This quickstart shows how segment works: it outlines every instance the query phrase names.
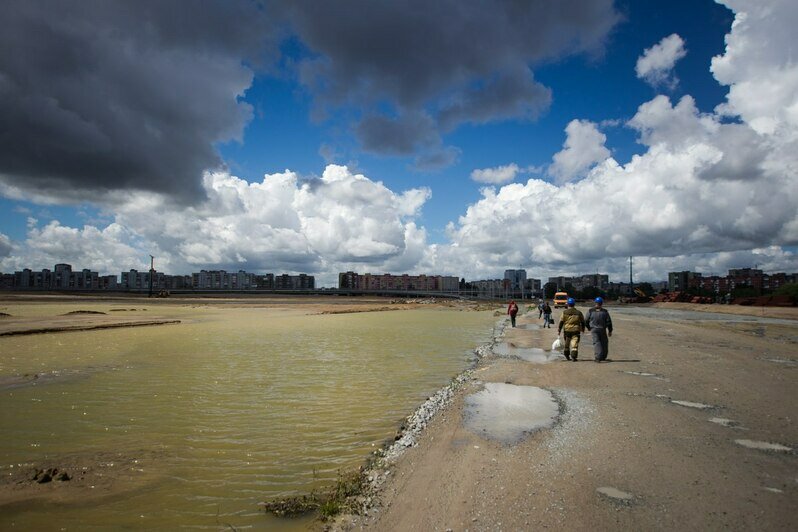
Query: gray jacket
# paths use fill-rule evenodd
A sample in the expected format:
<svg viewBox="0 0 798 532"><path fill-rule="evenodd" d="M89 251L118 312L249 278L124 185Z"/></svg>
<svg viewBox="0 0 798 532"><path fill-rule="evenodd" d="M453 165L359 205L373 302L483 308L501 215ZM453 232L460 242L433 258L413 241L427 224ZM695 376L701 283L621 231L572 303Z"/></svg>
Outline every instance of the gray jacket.
<svg viewBox="0 0 798 532"><path fill-rule="evenodd" d="M601 329L606 329L608 332L612 332L612 321L609 312L603 308L594 307L590 309L588 313L586 326L589 331L594 328Z"/></svg>

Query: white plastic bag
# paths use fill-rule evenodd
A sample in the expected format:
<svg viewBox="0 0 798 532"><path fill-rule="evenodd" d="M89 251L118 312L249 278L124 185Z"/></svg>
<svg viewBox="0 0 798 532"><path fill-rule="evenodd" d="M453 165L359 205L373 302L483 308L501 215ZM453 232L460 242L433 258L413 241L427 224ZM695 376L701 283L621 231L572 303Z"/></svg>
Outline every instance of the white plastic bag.
<svg viewBox="0 0 798 532"><path fill-rule="evenodd" d="M561 339L559 337L552 343L551 350L554 351L562 351L563 347Z"/></svg>

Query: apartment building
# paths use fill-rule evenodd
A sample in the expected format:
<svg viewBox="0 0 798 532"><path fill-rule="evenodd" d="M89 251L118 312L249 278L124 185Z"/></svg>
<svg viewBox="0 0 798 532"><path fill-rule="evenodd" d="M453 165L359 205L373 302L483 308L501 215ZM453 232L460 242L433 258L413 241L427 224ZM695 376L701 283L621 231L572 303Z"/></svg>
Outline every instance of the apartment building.
<svg viewBox="0 0 798 532"><path fill-rule="evenodd" d="M373 274L369 273L361 274L351 271L339 273L339 289L366 290L390 290L413 291L436 291L457 292L459 288L459 278L452 276L428 275L424 274L416 275L403 274L395 275L389 273L383 274Z"/></svg>
<svg viewBox="0 0 798 532"><path fill-rule="evenodd" d="M681 291L691 289L699 289L706 292L723 295L739 288L751 288L760 294L771 292L784 285L798 280L798 274L789 274L782 272L767 274L762 270L754 268L742 268L738 269L729 269L727 276L704 276L700 273L687 271L669 273L668 290L673 291Z"/></svg>
<svg viewBox="0 0 798 532"><path fill-rule="evenodd" d="M606 274L588 274L579 276L563 276L549 277L548 282L556 285L558 290L564 290L567 285L578 291L591 287L597 288L601 290L606 290L610 289L609 282L609 276Z"/></svg>

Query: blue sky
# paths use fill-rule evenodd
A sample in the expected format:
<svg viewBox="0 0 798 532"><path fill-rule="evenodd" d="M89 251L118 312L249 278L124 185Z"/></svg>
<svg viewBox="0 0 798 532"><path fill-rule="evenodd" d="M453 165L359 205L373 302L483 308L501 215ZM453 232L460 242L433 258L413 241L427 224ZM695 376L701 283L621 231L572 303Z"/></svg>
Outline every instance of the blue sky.
<svg viewBox="0 0 798 532"><path fill-rule="evenodd" d="M169 274L206 269L313 273L325 284L333 284L339 270L441 273L474 279L500 277L504 269L522 266L536 277L601 271L624 280L628 255L636 255L640 280L658 280L677 268L719 273L728 268L758 265L772 271L798 271L796 199L796 87L790 24L798 21L797 9L789 2L698 1L646 2L599 0L461 5L455 1L390 3L347 1L318 4L276 1L257 4L246 2L146 3L129 10L123 2L31 3L12 1L3 6L0 70L5 103L0 106L5 144L0 164L0 271L46 267L64 261L108 273L144 267L151 252Z"/></svg>

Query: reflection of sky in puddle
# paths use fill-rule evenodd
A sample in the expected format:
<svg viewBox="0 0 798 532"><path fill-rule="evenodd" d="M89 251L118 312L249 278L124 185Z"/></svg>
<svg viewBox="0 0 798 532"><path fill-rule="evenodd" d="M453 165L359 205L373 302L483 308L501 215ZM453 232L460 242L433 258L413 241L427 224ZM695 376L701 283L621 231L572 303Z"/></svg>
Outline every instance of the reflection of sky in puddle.
<svg viewBox="0 0 798 532"><path fill-rule="evenodd" d="M467 396L465 400L465 424L468 429L487 438L507 443L512 443L522 440L527 433L552 426L559 413L558 405L550 391L536 387L515 385L502 383L487 383L484 390Z"/></svg>
<svg viewBox="0 0 798 532"><path fill-rule="evenodd" d="M640 307L613 307L609 309L611 313L648 317L658 319L674 321L719 321L735 323L757 323L791 325L798 326L798 321L787 319L771 318L747 315L737 315L721 313L671 309Z"/></svg>
<svg viewBox="0 0 798 532"><path fill-rule="evenodd" d="M518 324L516 328L526 330L538 330L542 327L541 326L537 324L528 323L524 324Z"/></svg>
<svg viewBox="0 0 798 532"><path fill-rule="evenodd" d="M562 358L560 354L538 348L528 348L516 347L506 342L500 342L493 346L493 353L498 356L514 356L529 362L541 364Z"/></svg>

